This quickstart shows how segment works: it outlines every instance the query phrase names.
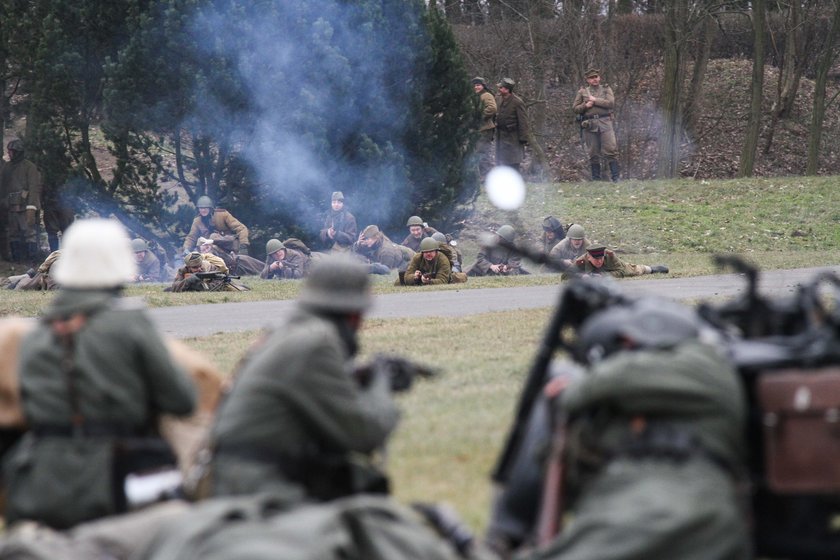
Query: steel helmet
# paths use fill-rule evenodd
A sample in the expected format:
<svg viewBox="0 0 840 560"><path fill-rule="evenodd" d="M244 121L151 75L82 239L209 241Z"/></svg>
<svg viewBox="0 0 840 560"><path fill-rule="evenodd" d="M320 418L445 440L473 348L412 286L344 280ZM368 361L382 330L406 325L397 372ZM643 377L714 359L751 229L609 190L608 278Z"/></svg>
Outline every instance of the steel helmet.
<svg viewBox="0 0 840 560"><path fill-rule="evenodd" d="M213 208L214 206L213 200L209 196L203 195L198 198L196 205L197 208Z"/></svg>
<svg viewBox="0 0 840 560"><path fill-rule="evenodd" d="M136 253L139 252L143 252L147 250L148 246L146 242L143 239L138 238L131 240L131 245L132 251Z"/></svg>
<svg viewBox="0 0 840 560"><path fill-rule="evenodd" d="M302 287L298 301L301 306L318 311L345 313L364 311L371 305L371 298L369 287L368 267L352 257L342 254L334 255L330 254L314 261L311 270Z"/></svg>
<svg viewBox="0 0 840 560"><path fill-rule="evenodd" d="M431 237L425 237L421 242L419 248L420 252L438 251L439 247L439 242Z"/></svg>
<svg viewBox="0 0 840 560"><path fill-rule="evenodd" d="M115 220L97 218L76 221L67 230L62 240L61 254L50 274L62 288L81 289L104 289L117 287L131 281L137 270L130 240L123 226Z"/></svg>
<svg viewBox="0 0 840 560"><path fill-rule="evenodd" d="M411 216L407 221L407 226L423 226L424 224L422 219L418 216Z"/></svg>
<svg viewBox="0 0 840 560"><path fill-rule="evenodd" d="M581 225L577 224L571 225L566 233L566 236L571 239L585 239L585 233L584 229Z"/></svg>
<svg viewBox="0 0 840 560"><path fill-rule="evenodd" d="M266 244L266 254L271 255L278 251L286 248L284 244L279 240L274 238L269 240Z"/></svg>
<svg viewBox="0 0 840 560"><path fill-rule="evenodd" d="M508 242L513 244L515 237L515 231L513 227L509 225L504 225L499 227L496 233L502 238Z"/></svg>
<svg viewBox="0 0 840 560"><path fill-rule="evenodd" d="M443 233L439 232L434 232L436 233L432 234L431 238L439 242L440 243L446 243L447 241L446 237Z"/></svg>

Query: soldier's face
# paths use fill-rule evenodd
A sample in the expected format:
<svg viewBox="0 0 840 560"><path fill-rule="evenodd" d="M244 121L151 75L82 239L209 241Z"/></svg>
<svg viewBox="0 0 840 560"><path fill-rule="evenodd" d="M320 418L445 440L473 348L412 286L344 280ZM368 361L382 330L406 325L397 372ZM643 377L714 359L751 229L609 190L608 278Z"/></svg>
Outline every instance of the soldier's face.
<svg viewBox="0 0 840 560"><path fill-rule="evenodd" d="M483 84L477 83L478 84L474 84L474 89L475 93L480 94L484 89L484 88Z"/></svg>
<svg viewBox="0 0 840 560"><path fill-rule="evenodd" d="M135 252L134 254L136 263L141 263L144 259L145 255L145 251L141 251L139 252Z"/></svg>
<svg viewBox="0 0 840 560"><path fill-rule="evenodd" d="M544 230L545 232L545 236L546 240L553 240L557 237L556 236L555 232L552 230Z"/></svg>
<svg viewBox="0 0 840 560"><path fill-rule="evenodd" d="M199 251L204 254L212 252L211 251L211 245L209 244L204 244L199 247Z"/></svg>
<svg viewBox="0 0 840 560"><path fill-rule="evenodd" d="M187 271L193 273L197 272L201 272L201 268L202 268L200 264L196 264L198 265L187 265Z"/></svg>
<svg viewBox="0 0 840 560"><path fill-rule="evenodd" d="M570 238L570 244L573 248L578 249L582 246L584 240L582 239L574 239Z"/></svg>
<svg viewBox="0 0 840 560"><path fill-rule="evenodd" d="M422 226L413 225L409 227L410 234L415 238L419 238L423 235L423 230Z"/></svg>
<svg viewBox="0 0 840 560"><path fill-rule="evenodd" d="M596 257L592 256L592 255L587 253L587 256L589 261L595 269L596 268L601 268L604 264L604 256Z"/></svg>
<svg viewBox="0 0 840 560"><path fill-rule="evenodd" d="M372 247L376 242L376 238L366 238L363 240L363 244L368 247Z"/></svg>
<svg viewBox="0 0 840 560"><path fill-rule="evenodd" d="M203 208L199 208L198 211L200 216L204 217L208 216L210 212L210 208L205 208L207 207Z"/></svg>
<svg viewBox="0 0 840 560"><path fill-rule="evenodd" d="M505 97L509 95L510 95L510 91L507 87L501 86L499 89L500 94Z"/></svg>
<svg viewBox="0 0 840 560"><path fill-rule="evenodd" d="M426 261L431 261L435 259L437 255L437 251L436 250L434 251L426 251L422 253L423 257Z"/></svg>
<svg viewBox="0 0 840 560"><path fill-rule="evenodd" d="M285 249L281 249L271 254L271 256L274 260L278 262L279 262L285 259L286 253Z"/></svg>
<svg viewBox="0 0 840 560"><path fill-rule="evenodd" d="M601 78L598 75L587 78L586 79L587 83L591 86L595 87L599 86Z"/></svg>
<svg viewBox="0 0 840 560"><path fill-rule="evenodd" d="M334 211L338 211L342 209L344 204L343 201L339 200L332 200L331 205L331 206Z"/></svg>

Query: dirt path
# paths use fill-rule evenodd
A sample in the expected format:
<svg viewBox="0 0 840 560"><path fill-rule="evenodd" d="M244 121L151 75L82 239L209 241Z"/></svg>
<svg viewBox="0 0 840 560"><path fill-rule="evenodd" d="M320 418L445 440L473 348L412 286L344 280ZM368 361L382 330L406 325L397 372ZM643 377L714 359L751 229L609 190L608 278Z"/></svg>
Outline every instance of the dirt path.
<svg viewBox="0 0 840 560"><path fill-rule="evenodd" d="M491 312L548 307L555 304L560 293L557 286L539 286L535 287L473 289L458 291L436 291L433 298L428 293L418 290L376 296L369 317L376 318L402 318L436 316L461 316ZM177 338L201 337L221 332L254 330L281 322L294 305L294 300L211 304L150 309L152 317L162 331ZM683 278L656 278L618 282L624 291L632 295L657 295L677 300L689 300L731 297L743 291L745 282L742 276L734 274ZM792 294L800 283L808 281L819 271L828 270L840 274L840 265L835 267L766 271L761 272L760 292L780 296Z"/></svg>

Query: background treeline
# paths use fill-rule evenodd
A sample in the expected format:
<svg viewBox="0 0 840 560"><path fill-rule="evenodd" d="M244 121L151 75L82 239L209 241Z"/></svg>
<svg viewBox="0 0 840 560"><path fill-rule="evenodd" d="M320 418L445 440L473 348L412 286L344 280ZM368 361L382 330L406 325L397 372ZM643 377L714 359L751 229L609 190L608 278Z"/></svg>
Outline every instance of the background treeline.
<svg viewBox="0 0 840 560"><path fill-rule="evenodd" d="M434 3L453 23L458 41L470 69L493 80L507 75L520 81L519 94L527 100L535 127L532 174L555 180L576 180L585 177L583 157L570 104L588 66L597 66L616 93L619 139L623 169L634 178L697 177L840 173L837 111L840 4L839 0L772 1L661 0L657 1L439 0Z"/></svg>
<svg viewBox="0 0 840 560"><path fill-rule="evenodd" d="M467 165L476 115L474 94L447 21L420 0L293 0L273 1L217 0L0 0L0 86L3 141L14 135L24 137L29 157L41 167L48 187L61 189L65 198L86 210L116 215L138 234L178 246L195 213L192 202L208 194L250 227L255 250L269 237L295 235L313 242L334 190L343 191L362 228L367 222L402 230L407 216L416 213L445 226L462 218L479 185L471 166Z"/></svg>

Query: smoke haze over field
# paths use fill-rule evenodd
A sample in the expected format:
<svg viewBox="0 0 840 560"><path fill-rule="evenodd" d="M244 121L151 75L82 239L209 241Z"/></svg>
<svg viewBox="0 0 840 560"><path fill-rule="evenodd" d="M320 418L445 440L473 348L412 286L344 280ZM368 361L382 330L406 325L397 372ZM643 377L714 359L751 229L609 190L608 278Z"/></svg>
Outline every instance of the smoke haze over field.
<svg viewBox="0 0 840 560"><path fill-rule="evenodd" d="M255 3L219 2L200 11L192 29L201 56L209 57L223 78L200 83L198 106L203 124L211 126L215 137L227 139L253 167L261 187L263 210L280 209L317 229L320 225L318 216L327 210L330 192L341 189L347 196L348 208L358 215L360 228L385 219L392 211L404 212L406 201L394 202L405 194L408 181L406 140L412 138L406 129L412 111L416 111L420 95L411 85L419 70L418 61L427 48L415 3L396 0L361 2L289 0Z"/></svg>

